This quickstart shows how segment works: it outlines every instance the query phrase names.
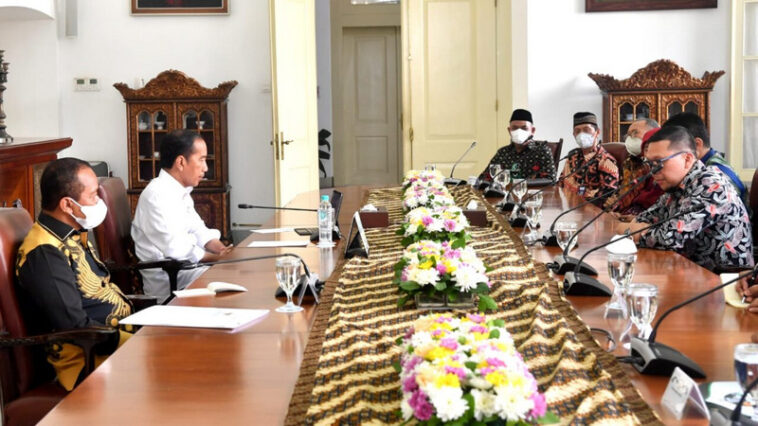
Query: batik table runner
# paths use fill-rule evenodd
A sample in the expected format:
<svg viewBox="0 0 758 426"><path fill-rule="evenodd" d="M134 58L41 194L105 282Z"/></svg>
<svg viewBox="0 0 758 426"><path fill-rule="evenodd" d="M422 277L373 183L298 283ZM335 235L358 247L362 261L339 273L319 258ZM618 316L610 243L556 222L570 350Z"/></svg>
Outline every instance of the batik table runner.
<svg viewBox="0 0 758 426"><path fill-rule="evenodd" d="M401 308L397 308L398 290L392 282L394 265L402 254L401 237L395 234L403 217L400 188L370 190L365 201L388 209L391 225L387 228L367 230L371 258L354 258L343 262L338 281L327 282L306 349L299 378L292 396L286 422L291 425L314 424L402 423L398 414L401 398L399 377L392 364L399 360L400 348L394 343L418 317L429 312L416 309L412 301ZM645 403L613 356L599 347L586 326L559 290L558 285L541 263L533 262L518 236L493 208L468 186L452 189L457 205L464 206L473 199L486 206L490 226L469 228L472 240L469 244L492 270L488 275L492 284L490 294L498 304L498 310L487 315L502 319L547 399L548 409L559 416L562 424L617 423L628 424L661 424L652 409Z"/></svg>

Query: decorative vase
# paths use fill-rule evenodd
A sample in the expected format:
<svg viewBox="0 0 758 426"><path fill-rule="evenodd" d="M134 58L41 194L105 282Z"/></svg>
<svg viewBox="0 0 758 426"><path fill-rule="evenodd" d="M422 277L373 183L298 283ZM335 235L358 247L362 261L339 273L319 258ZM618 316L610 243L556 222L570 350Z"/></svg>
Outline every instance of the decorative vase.
<svg viewBox="0 0 758 426"><path fill-rule="evenodd" d="M448 296L444 294L436 294L428 295L424 293L419 293L414 296L415 303L417 309L434 310L470 309L476 306L476 301L474 295L471 293L465 293L459 294L455 301L449 300Z"/></svg>

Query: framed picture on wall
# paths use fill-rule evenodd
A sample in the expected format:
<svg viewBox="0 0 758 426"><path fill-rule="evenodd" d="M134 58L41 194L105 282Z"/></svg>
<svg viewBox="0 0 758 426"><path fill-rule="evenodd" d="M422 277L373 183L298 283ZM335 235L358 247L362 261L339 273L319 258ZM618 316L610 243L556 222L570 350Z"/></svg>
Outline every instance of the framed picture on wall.
<svg viewBox="0 0 758 426"><path fill-rule="evenodd" d="M676 9L709 8L717 8L717 0L585 0L585 12L622 11L657 10Z"/></svg>
<svg viewBox="0 0 758 426"><path fill-rule="evenodd" d="M131 14L229 14L229 0L131 0Z"/></svg>

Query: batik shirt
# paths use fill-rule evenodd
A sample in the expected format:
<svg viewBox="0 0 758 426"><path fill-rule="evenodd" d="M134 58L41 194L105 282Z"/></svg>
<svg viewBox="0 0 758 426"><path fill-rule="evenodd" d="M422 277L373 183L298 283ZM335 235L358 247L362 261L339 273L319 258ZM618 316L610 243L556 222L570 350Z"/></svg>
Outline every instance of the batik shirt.
<svg viewBox="0 0 758 426"><path fill-rule="evenodd" d="M741 199L745 202L747 192L744 184L724 158L723 154L712 148L699 160L707 166L711 166L716 167L724 173L730 180L738 192Z"/></svg>
<svg viewBox="0 0 758 426"><path fill-rule="evenodd" d="M643 176L649 172L649 167L645 165L641 157L630 155L625 159L622 169L622 175L619 192L608 198L605 203L605 207L619 213L626 215L636 215L649 208L654 204L663 192L655 183L651 175L642 183L635 187L635 180ZM620 202L618 196L627 191L629 191Z"/></svg>
<svg viewBox="0 0 758 426"><path fill-rule="evenodd" d="M561 186L573 192L580 194L586 199L590 199L618 188L619 174L618 168L615 158L603 148L598 143L593 150L585 154L582 149L576 148L569 153L566 165L563 170ZM595 203L601 206L607 195ZM589 162L589 166L584 167ZM581 169L583 171L575 173Z"/></svg>
<svg viewBox="0 0 758 426"><path fill-rule="evenodd" d="M513 143L499 149L488 165L478 178L481 180L491 181L492 178L489 173L489 165L494 164L500 164L503 169L511 171L511 178L526 178L530 179L543 178L554 180L556 173L552 152L545 141L530 141L521 153L516 151L516 145Z"/></svg>
<svg viewBox="0 0 758 426"><path fill-rule="evenodd" d="M639 241L640 247L664 249L676 251L698 264L712 271L716 271L741 267L749 268L753 266L753 249L751 225L745 206L731 183L723 173L705 166L700 162L696 162L678 187L663 194L651 208L637 216L637 221L647 223L666 222L642 234ZM682 216L672 217L684 213Z"/></svg>

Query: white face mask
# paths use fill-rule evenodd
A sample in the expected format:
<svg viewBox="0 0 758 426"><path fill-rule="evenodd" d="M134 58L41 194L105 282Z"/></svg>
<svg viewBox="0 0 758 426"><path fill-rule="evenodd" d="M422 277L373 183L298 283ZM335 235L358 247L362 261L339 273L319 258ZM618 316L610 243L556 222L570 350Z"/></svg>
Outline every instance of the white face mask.
<svg viewBox="0 0 758 426"><path fill-rule="evenodd" d="M70 198L74 203L78 205L85 216L85 218L80 218L70 214L81 227L85 229L93 229L102 223L107 213L107 207L103 200L98 198L97 204L90 206L82 206L74 200Z"/></svg>
<svg viewBox="0 0 758 426"><path fill-rule="evenodd" d="M582 132L576 135L575 139L578 145L583 149L587 149L592 148L594 144L595 136L591 134Z"/></svg>
<svg viewBox="0 0 758 426"><path fill-rule="evenodd" d="M635 137L627 136L624 143L629 154L636 156L640 155L641 151L642 139Z"/></svg>
<svg viewBox="0 0 758 426"><path fill-rule="evenodd" d="M519 145L524 143L528 140L531 135L531 133L525 130L521 129L511 130L510 133L512 142Z"/></svg>

